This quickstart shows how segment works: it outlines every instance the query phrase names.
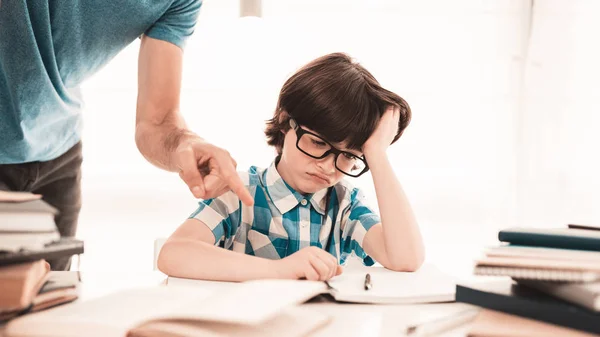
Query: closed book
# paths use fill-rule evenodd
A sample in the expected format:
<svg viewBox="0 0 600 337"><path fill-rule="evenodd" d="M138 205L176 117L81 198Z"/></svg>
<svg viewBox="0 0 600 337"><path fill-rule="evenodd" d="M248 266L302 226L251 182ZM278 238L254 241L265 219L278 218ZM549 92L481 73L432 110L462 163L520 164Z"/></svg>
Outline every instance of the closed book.
<svg viewBox="0 0 600 337"><path fill-rule="evenodd" d="M70 302L78 298L79 294L79 276L78 272L64 271L51 271L48 276L47 280L34 299L32 303L31 312L35 312L66 303Z"/></svg>
<svg viewBox="0 0 600 337"><path fill-rule="evenodd" d="M0 270L0 283L2 286L2 290L0 293L0 313L14 313L25 309L29 307L35 297L46 281L50 268L48 263L42 259L38 261L1 267Z"/></svg>
<svg viewBox="0 0 600 337"><path fill-rule="evenodd" d="M533 228L513 228L500 231L498 236L500 241L518 245L559 248L596 251L600 251L600 231L569 228L555 228L551 229Z"/></svg>
<svg viewBox="0 0 600 337"><path fill-rule="evenodd" d="M19 202L0 202L0 234L3 232L12 232L16 231L25 232L45 232L57 229L56 228L54 217L59 211L41 199Z"/></svg>
<svg viewBox="0 0 600 337"><path fill-rule="evenodd" d="M56 229L45 232L0 232L0 252L17 252L21 250L41 250L47 245L60 239L60 235L57 229Z"/></svg>
<svg viewBox="0 0 600 337"><path fill-rule="evenodd" d="M470 304L493 310L562 326L593 333L600 333L600 314L552 297L533 289L517 284L510 280L473 284L458 284L456 291L456 301Z"/></svg>
<svg viewBox="0 0 600 337"><path fill-rule="evenodd" d="M534 288L547 294L564 300L574 304L580 305L593 311L600 312L600 282L584 283L566 283L548 282L524 280L519 280L519 284Z"/></svg>

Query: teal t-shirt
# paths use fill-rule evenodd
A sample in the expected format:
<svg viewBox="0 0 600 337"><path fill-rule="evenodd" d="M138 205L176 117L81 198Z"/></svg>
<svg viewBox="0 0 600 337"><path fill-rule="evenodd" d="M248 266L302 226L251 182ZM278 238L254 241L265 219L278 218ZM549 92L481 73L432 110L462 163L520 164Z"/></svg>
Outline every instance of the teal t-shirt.
<svg viewBox="0 0 600 337"><path fill-rule="evenodd" d="M172 43L183 48L185 40L193 33L202 0L0 0L0 164L5 164L52 160L63 154L80 140L82 120L81 112L82 102L79 88L81 83L107 63L120 51L142 34Z"/></svg>

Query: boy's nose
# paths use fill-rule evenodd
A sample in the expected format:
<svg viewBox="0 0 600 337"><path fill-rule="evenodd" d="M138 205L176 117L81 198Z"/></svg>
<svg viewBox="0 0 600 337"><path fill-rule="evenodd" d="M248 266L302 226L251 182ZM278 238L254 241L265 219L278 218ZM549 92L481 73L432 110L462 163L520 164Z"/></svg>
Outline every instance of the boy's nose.
<svg viewBox="0 0 600 337"><path fill-rule="evenodd" d="M328 156L317 161L317 166L326 174L331 174L335 173L336 168L335 167L335 156L336 155L332 154Z"/></svg>

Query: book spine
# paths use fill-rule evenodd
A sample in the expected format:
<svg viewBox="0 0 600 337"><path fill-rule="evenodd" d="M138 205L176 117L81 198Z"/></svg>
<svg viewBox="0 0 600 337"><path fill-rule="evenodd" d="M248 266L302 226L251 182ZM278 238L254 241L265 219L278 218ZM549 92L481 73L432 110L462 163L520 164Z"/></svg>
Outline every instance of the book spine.
<svg viewBox="0 0 600 337"><path fill-rule="evenodd" d="M526 233L507 231L500 231L498 237L500 241L516 245L558 248L595 251L600 251L600 240L595 238L577 237L572 236L568 237L555 235L536 233Z"/></svg>

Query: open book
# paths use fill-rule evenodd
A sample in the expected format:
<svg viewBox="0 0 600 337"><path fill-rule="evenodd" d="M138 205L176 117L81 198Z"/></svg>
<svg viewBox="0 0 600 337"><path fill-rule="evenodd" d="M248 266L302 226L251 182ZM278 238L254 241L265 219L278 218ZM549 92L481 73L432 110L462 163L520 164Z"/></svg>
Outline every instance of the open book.
<svg viewBox="0 0 600 337"><path fill-rule="evenodd" d="M432 265L424 264L417 272L396 272L380 267L359 267L345 268L344 273L331 279L324 288L317 289L320 293L329 294L337 301L357 303L392 304L407 304L445 302L454 301L456 284L455 280ZM224 292L228 288L235 287L236 283L196 280L168 277L168 286L182 286L206 289L216 289ZM370 290L365 290L364 283L366 274L370 275L371 286ZM288 281L301 284L309 281ZM268 282L266 281L254 281L258 282Z"/></svg>
<svg viewBox="0 0 600 337"><path fill-rule="evenodd" d="M296 306L322 291L324 284L317 282L298 282L281 280L265 280L240 283L235 287L226 292L218 292L213 289L195 289L160 286L127 290L87 301L81 301L14 319L6 325L6 336L59 336L63 337L76 336L125 336L140 337L163 336L277 336L282 335L298 337L307 335L327 323L331 319L325 315Z"/></svg>

